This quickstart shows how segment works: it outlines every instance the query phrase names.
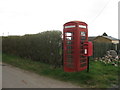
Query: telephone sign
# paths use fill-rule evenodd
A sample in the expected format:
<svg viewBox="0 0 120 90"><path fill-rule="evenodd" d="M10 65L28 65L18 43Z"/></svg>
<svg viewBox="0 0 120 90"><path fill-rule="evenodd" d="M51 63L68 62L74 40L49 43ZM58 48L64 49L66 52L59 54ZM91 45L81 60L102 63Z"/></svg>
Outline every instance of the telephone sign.
<svg viewBox="0 0 120 90"><path fill-rule="evenodd" d="M72 22L68 22L64 24L63 35L63 46L64 56L63 54L64 58L64 71L69 72L74 72L81 71L87 69L88 63L88 56L91 56L92 54L92 43L90 42L88 42L88 33L87 24L85 22L77 21L70 21Z"/></svg>

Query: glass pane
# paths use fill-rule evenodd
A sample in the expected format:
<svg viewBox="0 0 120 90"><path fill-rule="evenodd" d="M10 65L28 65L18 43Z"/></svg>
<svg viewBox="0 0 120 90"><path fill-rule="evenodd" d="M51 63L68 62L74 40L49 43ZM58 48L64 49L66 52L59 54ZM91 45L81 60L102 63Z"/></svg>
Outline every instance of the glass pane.
<svg viewBox="0 0 120 90"><path fill-rule="evenodd" d="M84 54L84 50L79 51L83 54Z"/></svg>
<svg viewBox="0 0 120 90"><path fill-rule="evenodd" d="M82 64L81 63L80 67L83 67L87 65L86 63Z"/></svg>
<svg viewBox="0 0 120 90"><path fill-rule="evenodd" d="M81 32L81 36L86 36L86 32Z"/></svg>
<svg viewBox="0 0 120 90"><path fill-rule="evenodd" d="M70 41L66 41L67 46L68 45L70 45L74 42Z"/></svg>
<svg viewBox="0 0 120 90"><path fill-rule="evenodd" d="M86 39L80 41L84 43L86 41L84 40Z"/></svg>
<svg viewBox="0 0 120 90"><path fill-rule="evenodd" d="M72 49L74 47L70 46L67 46L67 49Z"/></svg>
<svg viewBox="0 0 120 90"><path fill-rule="evenodd" d="M86 58L86 56L80 55L80 58Z"/></svg>
<svg viewBox="0 0 120 90"><path fill-rule="evenodd" d="M72 54L73 52L73 51L69 49L68 51L67 49L67 54Z"/></svg>
<svg viewBox="0 0 120 90"><path fill-rule="evenodd" d="M72 37L66 37L66 40L72 40Z"/></svg>
<svg viewBox="0 0 120 90"><path fill-rule="evenodd" d="M85 40L87 38L85 37L81 37L81 40Z"/></svg>
<svg viewBox="0 0 120 90"><path fill-rule="evenodd" d="M81 44L80 48L83 49L83 45Z"/></svg>
<svg viewBox="0 0 120 90"><path fill-rule="evenodd" d="M68 63L66 66L70 68L73 68L74 67L72 63Z"/></svg>
<svg viewBox="0 0 120 90"><path fill-rule="evenodd" d="M67 55L67 58L72 58L72 55Z"/></svg>
<svg viewBox="0 0 120 90"><path fill-rule="evenodd" d="M73 33L71 32L66 32L65 35L68 36L73 36Z"/></svg>
<svg viewBox="0 0 120 90"><path fill-rule="evenodd" d="M73 59L71 58L67 58L67 62L72 63L73 63Z"/></svg>
<svg viewBox="0 0 120 90"><path fill-rule="evenodd" d="M82 63L86 62L86 59L82 59L81 61L80 59L80 63Z"/></svg>

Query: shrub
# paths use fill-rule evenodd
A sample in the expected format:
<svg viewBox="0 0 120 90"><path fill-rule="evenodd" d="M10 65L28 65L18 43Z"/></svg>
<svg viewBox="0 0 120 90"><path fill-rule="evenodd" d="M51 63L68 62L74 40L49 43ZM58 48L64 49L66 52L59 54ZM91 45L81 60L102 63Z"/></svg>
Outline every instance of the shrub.
<svg viewBox="0 0 120 90"><path fill-rule="evenodd" d="M26 58L30 58L30 59L39 61L53 65L55 67L60 66L62 64L61 53L60 53L62 50L62 40L61 36L62 32L60 31L48 31L44 32L32 35L17 36L13 36L3 37L2 41L3 51L5 53L13 54L18 56Z"/></svg>

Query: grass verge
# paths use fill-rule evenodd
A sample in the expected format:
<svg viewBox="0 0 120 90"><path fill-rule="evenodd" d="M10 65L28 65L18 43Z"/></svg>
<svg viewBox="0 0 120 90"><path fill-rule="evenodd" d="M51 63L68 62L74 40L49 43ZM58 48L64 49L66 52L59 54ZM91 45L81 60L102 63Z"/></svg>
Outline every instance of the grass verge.
<svg viewBox="0 0 120 90"><path fill-rule="evenodd" d="M23 69L34 72L41 75L49 76L49 77L64 81L73 83L82 86L80 87L89 88L111 88L117 85L118 85L118 67L117 67L110 65L105 65L104 63L97 61L98 62L92 61L90 61L90 71L88 74L86 70L79 72L64 72L62 68L57 68L55 69L51 68L51 66L50 65L35 61L33 61L29 59L24 59L13 55L3 54L2 57L2 61L4 62L20 68Z"/></svg>

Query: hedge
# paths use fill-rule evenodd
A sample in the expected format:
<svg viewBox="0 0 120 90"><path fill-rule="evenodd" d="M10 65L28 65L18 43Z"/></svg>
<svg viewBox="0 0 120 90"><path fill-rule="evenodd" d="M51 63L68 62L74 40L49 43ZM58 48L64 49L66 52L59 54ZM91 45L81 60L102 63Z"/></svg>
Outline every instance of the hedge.
<svg viewBox="0 0 120 90"><path fill-rule="evenodd" d="M53 65L55 67L60 66L62 63L61 59L62 57L61 58L62 54L61 56L62 48L62 37L61 39L62 32L60 31L45 31L47 32L43 32L38 34L31 35L17 36L13 36L3 37L2 40L2 48L4 53L14 54L15 55L26 58L29 58L33 60L39 61Z"/></svg>
<svg viewBox="0 0 120 90"><path fill-rule="evenodd" d="M31 35L17 36L11 36L3 37L2 40L2 52L10 54L13 54L24 58L28 58L34 60L39 61L50 64L55 67L59 67L62 66L63 62L63 58L62 51L63 50L62 45L63 47L62 42L62 32L60 31L48 31L44 32L36 34ZM106 51L111 50L115 50L115 45L110 43L101 43L93 42L93 56L92 56L93 58L98 57L103 57L106 53ZM118 44L118 50L120 50L120 44Z"/></svg>

